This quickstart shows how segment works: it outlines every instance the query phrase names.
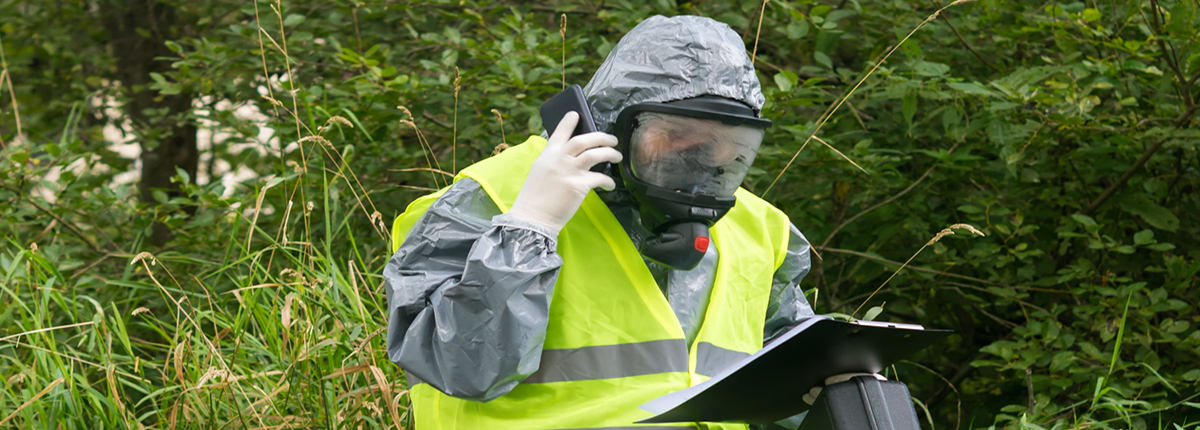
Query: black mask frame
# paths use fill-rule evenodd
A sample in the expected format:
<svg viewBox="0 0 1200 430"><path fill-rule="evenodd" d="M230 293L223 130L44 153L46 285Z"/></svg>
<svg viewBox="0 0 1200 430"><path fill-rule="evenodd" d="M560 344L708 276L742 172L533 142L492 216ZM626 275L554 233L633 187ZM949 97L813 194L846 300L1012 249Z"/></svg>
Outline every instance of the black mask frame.
<svg viewBox="0 0 1200 430"><path fill-rule="evenodd" d="M752 109L740 102L717 96L702 96L695 98L663 103L642 103L625 108L618 116L613 131L618 140L617 148L624 156L618 170L624 185L639 203L642 224L654 234L637 246L644 257L675 270L691 270L697 266L706 252L710 242L709 228L736 205L736 196L723 197L705 194L695 194L656 186L637 178L632 168L633 152L631 137L637 126L637 118L640 113L652 112L719 121L726 125L765 128L771 126L771 121L757 117Z"/></svg>

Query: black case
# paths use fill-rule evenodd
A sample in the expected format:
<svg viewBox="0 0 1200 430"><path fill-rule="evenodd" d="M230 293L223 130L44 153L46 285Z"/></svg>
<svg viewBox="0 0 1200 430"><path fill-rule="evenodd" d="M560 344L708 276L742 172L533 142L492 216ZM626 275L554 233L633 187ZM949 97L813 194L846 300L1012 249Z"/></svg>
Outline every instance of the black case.
<svg viewBox="0 0 1200 430"><path fill-rule="evenodd" d="M579 113L580 119L572 134L574 136L597 131L590 109L581 87L573 83L560 93L543 103L539 110L547 134L551 134L556 129L558 124L567 113L573 111ZM596 172L608 174L610 167L610 163L605 162L594 165L590 170Z"/></svg>
<svg viewBox="0 0 1200 430"><path fill-rule="evenodd" d="M573 136L597 131L595 127L595 123L581 87L573 83L562 92L548 100L540 107L539 111L545 128L548 134L553 132L566 113L573 111L579 112L580 120L571 136Z"/></svg>
<svg viewBox="0 0 1200 430"><path fill-rule="evenodd" d="M915 410L908 390L905 384L895 381L883 381L870 377L857 377L848 381L824 387L802 423L800 430L920 430Z"/></svg>

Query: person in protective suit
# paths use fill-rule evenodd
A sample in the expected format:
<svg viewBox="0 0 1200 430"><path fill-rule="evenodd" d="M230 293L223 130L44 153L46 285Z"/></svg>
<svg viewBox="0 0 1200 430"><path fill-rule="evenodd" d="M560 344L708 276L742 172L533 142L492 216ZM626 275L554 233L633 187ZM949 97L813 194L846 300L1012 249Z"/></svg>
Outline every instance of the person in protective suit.
<svg viewBox="0 0 1200 430"><path fill-rule="evenodd" d="M387 346L390 359L405 370L418 429L509 429L626 428L647 415L636 407L660 396L704 381L814 314L799 285L810 269L809 242L782 212L739 186L755 157L769 121L759 115L765 99L742 39L725 24L695 16L653 17L643 21L620 40L584 89L598 132L570 137L580 116L569 113L547 139L537 136L463 170L451 186L414 201L393 225L394 254L384 270L389 316ZM746 425L697 423L664 428L742 428ZM603 162L613 163L609 174L588 170Z"/></svg>

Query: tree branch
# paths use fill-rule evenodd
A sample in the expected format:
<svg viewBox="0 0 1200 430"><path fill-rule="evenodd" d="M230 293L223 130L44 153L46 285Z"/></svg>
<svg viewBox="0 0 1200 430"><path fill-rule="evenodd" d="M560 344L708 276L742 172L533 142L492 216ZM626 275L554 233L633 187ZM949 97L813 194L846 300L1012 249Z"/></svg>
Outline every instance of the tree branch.
<svg viewBox="0 0 1200 430"><path fill-rule="evenodd" d="M977 51L971 46L953 25L945 12L940 14L940 18L948 25L960 42L982 62L996 72L1001 72L1000 70L989 62ZM934 5L937 11L942 9L941 3L936 0L930 0Z"/></svg>
<svg viewBox="0 0 1200 430"><path fill-rule="evenodd" d="M906 269L966 280L983 284L1011 288L1010 286L983 279L941 271L908 265ZM903 265L903 263L872 255L856 251L836 248L828 248L824 246L815 247L822 252L828 252L852 255L871 260L897 266Z"/></svg>
<svg viewBox="0 0 1200 430"><path fill-rule="evenodd" d="M1185 128L1189 125L1197 107L1193 99L1191 88L1191 80L1179 67L1177 59L1172 56L1174 50L1169 48L1162 37L1155 37L1161 52L1170 69L1174 72L1179 83L1180 96L1184 104L1184 112L1172 122L1175 128ZM1120 189L1124 186L1127 182L1170 138L1163 138L1146 150L1139 159L1114 182L1081 212L1085 215L1091 215ZM1153 25L1152 29L1156 35L1160 35L1162 23L1158 15L1159 6L1157 0L1151 0L1155 10L1151 13Z"/></svg>
<svg viewBox="0 0 1200 430"><path fill-rule="evenodd" d="M1 183L0 186L26 198L24 200L40 211L46 214L64 226L75 235L86 243L90 248L99 253L104 254L108 254L91 240L80 230L71 223L61 218L46 208L40 205L32 199L19 190L15 189Z"/></svg>
<svg viewBox="0 0 1200 430"><path fill-rule="evenodd" d="M844 221L835 228L826 238L818 248L822 249L826 247L837 233L847 225L868 213L885 205L897 199L910 191L929 176L932 171L937 167L936 163L929 167L919 178L903 190L879 203L872 206ZM947 152L948 154L953 152L959 144L957 141Z"/></svg>

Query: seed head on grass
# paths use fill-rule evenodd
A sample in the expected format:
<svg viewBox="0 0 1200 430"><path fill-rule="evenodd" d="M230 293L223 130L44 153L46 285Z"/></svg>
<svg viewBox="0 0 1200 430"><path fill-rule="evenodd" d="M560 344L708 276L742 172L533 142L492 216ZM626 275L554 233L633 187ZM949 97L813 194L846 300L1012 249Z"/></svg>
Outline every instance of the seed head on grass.
<svg viewBox="0 0 1200 430"><path fill-rule="evenodd" d="M877 293L914 259L918 255L927 247L939 241L945 237L954 234L953 229L965 229L978 236L987 236L972 225L959 223L950 226L940 231L932 238L928 241L904 263L882 284L872 292L856 310L851 313L851 318L868 303L871 299Z"/></svg>
<svg viewBox="0 0 1200 430"><path fill-rule="evenodd" d="M262 95L261 97L266 100L270 102L273 106L279 107L283 107L284 105L282 102L270 96L266 95Z"/></svg>
<svg viewBox="0 0 1200 430"><path fill-rule="evenodd" d="M319 135L312 135L300 139L298 143L303 143L315 141L324 145L331 148L333 147L332 143L323 137Z"/></svg>
<svg viewBox="0 0 1200 430"><path fill-rule="evenodd" d="M148 260L150 265L156 265L157 261L153 254L146 252L140 252L131 260L130 265L133 265L144 260Z"/></svg>
<svg viewBox="0 0 1200 430"><path fill-rule="evenodd" d="M326 126L334 123L342 125L350 128L354 128L354 126L351 121L350 121L344 117L340 116L332 116L328 121L327 119Z"/></svg>
<svg viewBox="0 0 1200 430"><path fill-rule="evenodd" d="M347 119L341 116L333 116L326 121L326 123L321 126L317 128L317 134L322 134L332 128L332 126L336 124L345 126L350 128L354 128L353 124Z"/></svg>
<svg viewBox="0 0 1200 430"><path fill-rule="evenodd" d="M505 132L504 127L504 122L501 114L499 110L493 108L490 112L496 116L499 123L502 136L502 144L507 145L507 141ZM492 154L495 155L495 152Z"/></svg>
<svg viewBox="0 0 1200 430"><path fill-rule="evenodd" d="M201 376L194 387L198 388L204 386L205 383L209 381L217 378L226 379L228 375L228 371L214 367L209 367L205 373Z"/></svg>
<svg viewBox="0 0 1200 430"><path fill-rule="evenodd" d="M958 224L954 224L944 229L939 232L924 245L928 246L936 243L946 236L954 234L953 229L965 229L978 236L986 236L985 234L969 224L964 224L960 223Z"/></svg>

